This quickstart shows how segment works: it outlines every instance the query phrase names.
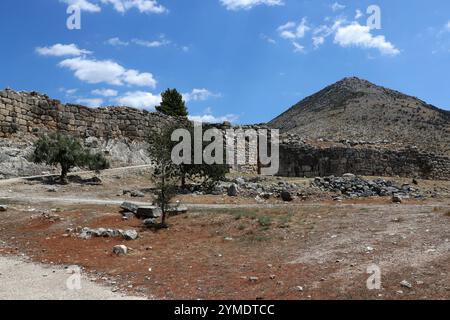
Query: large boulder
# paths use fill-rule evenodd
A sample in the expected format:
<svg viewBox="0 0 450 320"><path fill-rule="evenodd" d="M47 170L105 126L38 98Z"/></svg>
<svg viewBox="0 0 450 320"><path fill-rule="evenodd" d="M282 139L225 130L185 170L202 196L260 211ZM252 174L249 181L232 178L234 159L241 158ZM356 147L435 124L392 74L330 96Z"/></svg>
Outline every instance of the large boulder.
<svg viewBox="0 0 450 320"><path fill-rule="evenodd" d="M132 212L136 214L139 207L139 206L133 203L128 202L124 202L123 204L122 202L121 209L123 209L125 211Z"/></svg>
<svg viewBox="0 0 450 320"><path fill-rule="evenodd" d="M138 206L137 210L136 211L136 217L140 219L157 218L161 217L162 215L162 211L159 207L153 206Z"/></svg>

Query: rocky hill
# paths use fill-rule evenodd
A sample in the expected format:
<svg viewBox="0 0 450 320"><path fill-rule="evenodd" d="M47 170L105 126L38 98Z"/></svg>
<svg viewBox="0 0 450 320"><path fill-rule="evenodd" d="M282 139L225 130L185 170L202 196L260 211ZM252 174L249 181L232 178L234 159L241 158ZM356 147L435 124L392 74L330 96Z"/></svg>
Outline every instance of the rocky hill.
<svg viewBox="0 0 450 320"><path fill-rule="evenodd" d="M437 108L411 96L373 84L365 80L353 77L344 79L304 99L276 118L269 123L271 127L281 129L282 133L294 134L303 139L322 139L330 141L337 141L348 140L374 143L375 142L391 143L397 146L416 146L421 150L447 155L450 155L450 112Z"/></svg>

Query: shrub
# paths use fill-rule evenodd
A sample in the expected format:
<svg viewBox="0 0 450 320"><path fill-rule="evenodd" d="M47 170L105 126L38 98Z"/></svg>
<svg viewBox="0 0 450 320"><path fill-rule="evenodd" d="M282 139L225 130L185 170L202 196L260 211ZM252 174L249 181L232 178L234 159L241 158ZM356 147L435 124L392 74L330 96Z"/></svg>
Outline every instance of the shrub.
<svg viewBox="0 0 450 320"><path fill-rule="evenodd" d="M77 167L98 171L109 168L109 163L103 155L99 153L94 154L84 148L78 140L65 134L55 133L56 134L46 135L40 138L34 145L34 152L32 156L32 161L38 164L43 163L47 165L54 166L60 165L61 169L61 173L60 177L61 183L66 183L67 175L72 168Z"/></svg>

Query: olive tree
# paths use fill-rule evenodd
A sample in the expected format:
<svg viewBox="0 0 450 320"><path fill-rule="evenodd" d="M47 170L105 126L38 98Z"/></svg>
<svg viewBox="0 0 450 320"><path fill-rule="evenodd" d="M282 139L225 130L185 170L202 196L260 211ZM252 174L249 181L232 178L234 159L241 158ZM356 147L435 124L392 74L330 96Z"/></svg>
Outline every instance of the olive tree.
<svg viewBox="0 0 450 320"><path fill-rule="evenodd" d="M35 142L34 147L34 152L32 156L32 162L39 164L43 163L52 166L60 166L61 170L60 179L61 183L67 183L67 175L72 168L77 167L98 171L109 168L109 162L101 153L93 153L89 150L84 148L79 140L69 135L58 133L54 133L49 135L45 135Z"/></svg>

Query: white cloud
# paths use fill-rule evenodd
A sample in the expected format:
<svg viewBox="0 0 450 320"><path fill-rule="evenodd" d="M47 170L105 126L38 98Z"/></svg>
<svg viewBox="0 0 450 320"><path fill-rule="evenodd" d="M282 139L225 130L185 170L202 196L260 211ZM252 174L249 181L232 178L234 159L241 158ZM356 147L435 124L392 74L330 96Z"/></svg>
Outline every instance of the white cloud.
<svg viewBox="0 0 450 320"><path fill-rule="evenodd" d="M77 6L83 11L90 12L94 13L102 11L101 10L100 6L91 2L88 0L61 0L59 1L65 3L70 6L73 5Z"/></svg>
<svg viewBox="0 0 450 320"><path fill-rule="evenodd" d="M64 94L68 96L72 96L79 91L76 88L72 89L60 88L59 91L64 93Z"/></svg>
<svg viewBox="0 0 450 320"><path fill-rule="evenodd" d="M450 31L450 20L446 25L445 27L447 31Z"/></svg>
<svg viewBox="0 0 450 320"><path fill-rule="evenodd" d="M104 4L109 4L113 5L114 9L120 13L124 13L131 9L135 8L139 10L139 12L144 13L151 13L160 14L165 13L168 11L165 7L161 5L155 0L100 0Z"/></svg>
<svg viewBox="0 0 450 320"><path fill-rule="evenodd" d="M311 39L313 40L313 45L315 49L319 48L320 46L324 44L325 40L326 39L322 36L315 36Z"/></svg>
<svg viewBox="0 0 450 320"><path fill-rule="evenodd" d="M86 50L80 49L74 44L70 44L66 45L62 44L56 44L50 47L37 47L36 50L37 53L44 56L55 56L59 57L64 56L79 56L84 55L91 54L91 52Z"/></svg>
<svg viewBox="0 0 450 320"><path fill-rule="evenodd" d="M359 19L364 16L364 15L361 10L357 9L355 14L355 18L356 20Z"/></svg>
<svg viewBox="0 0 450 320"><path fill-rule="evenodd" d="M393 44L387 41L383 35L376 36L372 35L368 26L363 26L357 23L354 23L349 25L338 28L336 32L334 42L338 44L343 47L354 47L367 48L378 49L382 54L394 56L400 54L400 50L396 48Z"/></svg>
<svg viewBox="0 0 450 320"><path fill-rule="evenodd" d="M156 87L157 82L156 81L151 73L139 73L139 71L135 70L127 70L124 74L124 80L127 84L139 86L143 86Z"/></svg>
<svg viewBox="0 0 450 320"><path fill-rule="evenodd" d="M197 122L208 123L222 123L226 121L233 123L239 119L239 116L234 114L229 114L222 116L216 116L212 115L212 111L211 108L209 108L205 110L203 115L199 115L189 116L189 120Z"/></svg>
<svg viewBox="0 0 450 320"><path fill-rule="evenodd" d="M170 44L170 41L163 38L160 40L149 41L138 39L133 39L132 42L138 45L150 48L155 48L168 45Z"/></svg>
<svg viewBox="0 0 450 320"><path fill-rule="evenodd" d="M126 92L123 96L119 97L115 100L119 105L142 109L152 109L161 103L161 95L155 95L149 92L137 91L132 92Z"/></svg>
<svg viewBox="0 0 450 320"><path fill-rule="evenodd" d="M301 45L297 42L293 41L292 43L294 47L294 52L301 53L305 53L305 47Z"/></svg>
<svg viewBox="0 0 450 320"><path fill-rule="evenodd" d="M203 88L204 89L194 89L189 93L185 93L183 94L183 98L186 102L193 101L204 101L209 99L210 98L214 98L221 97L221 94L215 93Z"/></svg>
<svg viewBox="0 0 450 320"><path fill-rule="evenodd" d="M264 34L260 34L260 37L261 39L266 41L271 44L276 44L276 41L270 37Z"/></svg>
<svg viewBox="0 0 450 320"><path fill-rule="evenodd" d="M103 99L97 98L80 98L76 100L76 103L90 107L100 107L103 103Z"/></svg>
<svg viewBox="0 0 450 320"><path fill-rule="evenodd" d="M226 7L227 10L247 10L251 9L256 6L262 5L273 6L277 6L284 5L283 1L281 0L220 0L221 4Z"/></svg>
<svg viewBox="0 0 450 320"><path fill-rule="evenodd" d="M346 8L346 6L338 3L339 2L335 2L331 7L334 12L342 10Z"/></svg>
<svg viewBox="0 0 450 320"><path fill-rule="evenodd" d="M118 95L118 91L111 89L96 89L91 92L91 93L95 95L106 97L114 97Z"/></svg>
<svg viewBox="0 0 450 320"><path fill-rule="evenodd" d="M305 18L304 17L298 25L294 22L289 22L281 26L277 29L281 37L285 39L289 39L290 40L303 38L307 32L311 29L307 24L307 19Z"/></svg>
<svg viewBox="0 0 450 320"><path fill-rule="evenodd" d="M77 78L82 81L93 84L102 83L107 83L113 85L121 85L126 84L131 85L155 87L157 82L156 81L151 73L140 73L136 70L128 70L119 64L111 60L97 60L78 57L77 58L67 59L60 62L59 66L72 70Z"/></svg>
<svg viewBox="0 0 450 320"><path fill-rule="evenodd" d="M106 41L107 44L114 46L128 46L129 44L128 42L120 40L117 36Z"/></svg>

